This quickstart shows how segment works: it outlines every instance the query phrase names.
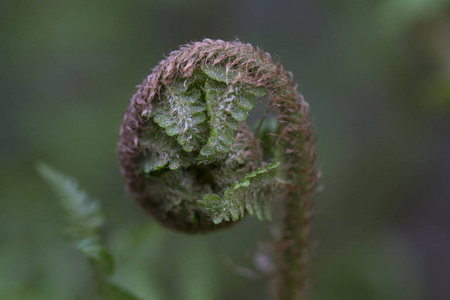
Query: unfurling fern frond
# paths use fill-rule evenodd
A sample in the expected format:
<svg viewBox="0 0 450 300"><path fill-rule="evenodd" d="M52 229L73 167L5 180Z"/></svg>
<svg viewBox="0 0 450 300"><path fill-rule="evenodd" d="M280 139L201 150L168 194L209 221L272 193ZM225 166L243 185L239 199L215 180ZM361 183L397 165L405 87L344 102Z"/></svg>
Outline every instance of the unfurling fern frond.
<svg viewBox="0 0 450 300"><path fill-rule="evenodd" d="M273 217L282 220L278 245L282 252L276 254L279 271L276 290L280 299L299 299L303 297L306 284L307 242L311 217L312 197L319 173L313 166L315 158L311 125L308 121L309 106L297 91L290 74L286 72L280 64L275 64L269 55L247 44L206 39L200 42L188 44L173 52L157 66L138 88L132 98L121 127L118 151L122 171L129 191L145 210L166 227L189 233L209 232L232 225L248 214L264 219L272 219L272 206L276 205L281 213ZM245 122L258 97L267 97L270 103L266 110L276 114L276 122L266 122L266 114L254 133Z"/></svg>
<svg viewBox="0 0 450 300"><path fill-rule="evenodd" d="M260 218L269 217L271 200L273 196L275 168L279 164L267 162L262 161L259 142L244 122L254 105L253 97L266 95L266 88L238 80L239 70L227 69L225 65L217 64L212 66L201 65L190 78L177 78L169 84L162 84L158 97L153 100L142 121L143 129L139 136L138 145L142 154L132 159L136 169L147 187L146 192L149 198L148 205L152 206L157 217L168 221L168 225L182 231L204 231L217 228L219 224L226 226L250 213ZM211 199L221 199L219 205ZM249 183L244 188L243 183Z"/></svg>

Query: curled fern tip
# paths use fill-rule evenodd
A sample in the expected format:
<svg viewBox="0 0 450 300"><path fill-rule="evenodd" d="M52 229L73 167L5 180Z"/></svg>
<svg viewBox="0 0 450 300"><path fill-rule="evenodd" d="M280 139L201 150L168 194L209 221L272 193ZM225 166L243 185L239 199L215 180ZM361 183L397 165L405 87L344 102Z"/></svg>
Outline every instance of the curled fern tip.
<svg viewBox="0 0 450 300"><path fill-rule="evenodd" d="M250 214L260 219L271 219L273 205L282 206L282 235L279 245L293 245L292 249L288 248L284 254L279 256L280 274L279 295L283 294L282 290L295 290L298 296L306 283L306 243L309 231L309 212L318 175L314 166L315 155L311 125L308 121L309 106L297 91L290 75L279 63L274 63L270 55L248 44L206 39L200 42L190 43L173 52L156 66L153 71L138 87L125 114L121 127L118 151L122 172L129 192L145 210L163 225L173 229L189 233L208 232L230 226ZM271 115L276 115L276 120L264 117L253 132L246 123L249 113L262 96L269 100L266 111ZM287 298L280 295L280 299L296 299L299 297ZM286 273L285 266L292 266Z"/></svg>

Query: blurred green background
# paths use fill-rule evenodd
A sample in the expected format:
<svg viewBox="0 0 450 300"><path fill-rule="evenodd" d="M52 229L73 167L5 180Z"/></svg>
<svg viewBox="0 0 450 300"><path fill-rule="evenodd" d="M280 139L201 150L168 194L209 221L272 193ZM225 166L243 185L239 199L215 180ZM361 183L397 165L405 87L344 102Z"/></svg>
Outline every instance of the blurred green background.
<svg viewBox="0 0 450 300"><path fill-rule="evenodd" d="M316 198L315 207L318 213L313 225L311 275L313 300L383 299L434 300L450 298L450 2L442 0L398 0L368 1L334 0L250 0L211 1L205 0L99 1L1 0L0 6L0 299L96 299L90 270L83 255L65 244L63 233L64 220L56 197L34 169L35 161L44 161L77 178L84 189L101 200L107 218L106 241L117 261L116 282L145 299L268 299L267 279L246 269L255 269L253 255L259 251L258 241L270 241L267 224L250 218L231 229L207 236L185 236L162 228L147 217L124 191L115 151L120 122L135 88L163 57L183 43L208 37L249 42L282 59L285 68L293 72L299 89L311 105L311 115L318 138L318 165L324 173L320 184L325 188Z"/></svg>

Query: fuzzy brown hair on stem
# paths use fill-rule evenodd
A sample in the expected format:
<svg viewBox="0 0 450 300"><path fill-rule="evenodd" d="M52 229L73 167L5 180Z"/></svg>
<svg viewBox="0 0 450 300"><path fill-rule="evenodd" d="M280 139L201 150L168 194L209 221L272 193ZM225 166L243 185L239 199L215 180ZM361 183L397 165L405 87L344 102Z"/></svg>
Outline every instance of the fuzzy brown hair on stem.
<svg viewBox="0 0 450 300"><path fill-rule="evenodd" d="M153 71L138 87L124 116L120 131L118 151L122 171L128 191L146 211L164 226L187 233L205 233L231 226L247 215L253 215L261 219L273 219L280 232L274 247L274 259L277 266L277 273L273 282L274 299L306 299L308 252L308 241L312 216L312 200L319 173L314 167L315 156L314 137L311 124L308 120L309 105L298 92L291 73L285 71L280 63L274 63L270 55L250 45L237 41L230 42L206 39L199 42L190 43L173 52L156 66ZM268 109L276 115L272 126L265 126L270 120L264 117L254 133L245 122L248 113L254 106L253 99L265 97L269 100Z"/></svg>

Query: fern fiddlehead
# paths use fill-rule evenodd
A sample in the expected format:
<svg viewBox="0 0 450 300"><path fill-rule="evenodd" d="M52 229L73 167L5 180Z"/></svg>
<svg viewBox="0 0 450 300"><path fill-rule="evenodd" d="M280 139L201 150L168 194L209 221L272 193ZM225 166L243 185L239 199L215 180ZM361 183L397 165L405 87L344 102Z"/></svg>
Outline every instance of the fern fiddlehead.
<svg viewBox="0 0 450 300"><path fill-rule="evenodd" d="M129 191L145 210L165 226L188 233L207 232L230 226L248 214L264 219L270 219L273 204L280 207L280 236L276 246L275 257L278 268L274 290L277 299L304 299L307 281L307 244L311 216L311 203L318 176L317 170L313 167L315 155L311 125L308 121L308 105L297 91L290 75L280 64L275 64L269 55L247 44L206 39L200 42L188 44L173 52L157 66L138 88L132 98L121 127L118 151L122 172ZM254 134L245 122L249 111L254 107L254 98L264 96L269 99L269 108L277 114L274 131L258 137L262 122Z"/></svg>

